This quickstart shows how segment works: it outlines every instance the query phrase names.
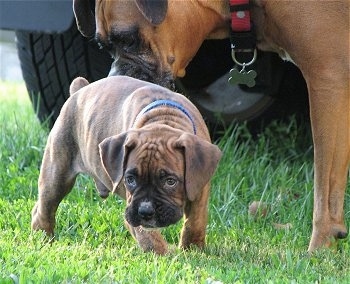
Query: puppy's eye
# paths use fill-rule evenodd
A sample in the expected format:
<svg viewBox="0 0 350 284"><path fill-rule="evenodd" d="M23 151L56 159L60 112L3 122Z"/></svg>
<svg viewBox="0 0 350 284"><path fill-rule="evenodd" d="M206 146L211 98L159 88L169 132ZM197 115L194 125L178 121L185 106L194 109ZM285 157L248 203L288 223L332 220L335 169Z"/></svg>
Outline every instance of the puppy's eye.
<svg viewBox="0 0 350 284"><path fill-rule="evenodd" d="M165 184L167 187L175 187L177 184L177 180L173 178L169 178L171 177L167 178L166 177Z"/></svg>
<svg viewBox="0 0 350 284"><path fill-rule="evenodd" d="M125 182L128 188L131 189L135 188L137 184L136 179L134 176L130 175L129 175L125 177Z"/></svg>

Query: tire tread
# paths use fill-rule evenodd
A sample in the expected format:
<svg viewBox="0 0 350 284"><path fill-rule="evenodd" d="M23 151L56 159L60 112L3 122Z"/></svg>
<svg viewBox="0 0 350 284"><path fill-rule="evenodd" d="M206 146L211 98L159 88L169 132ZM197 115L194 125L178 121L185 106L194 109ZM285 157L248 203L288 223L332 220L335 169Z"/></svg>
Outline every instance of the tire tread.
<svg viewBox="0 0 350 284"><path fill-rule="evenodd" d="M69 87L72 80L81 75L91 82L107 76L112 60L107 53L98 49L97 45L92 41L82 37L73 23L71 28L65 32L52 34L18 31L16 33L18 54L21 64L22 74L34 108L40 121L43 122L48 120L49 126L52 127L64 103L69 96Z"/></svg>

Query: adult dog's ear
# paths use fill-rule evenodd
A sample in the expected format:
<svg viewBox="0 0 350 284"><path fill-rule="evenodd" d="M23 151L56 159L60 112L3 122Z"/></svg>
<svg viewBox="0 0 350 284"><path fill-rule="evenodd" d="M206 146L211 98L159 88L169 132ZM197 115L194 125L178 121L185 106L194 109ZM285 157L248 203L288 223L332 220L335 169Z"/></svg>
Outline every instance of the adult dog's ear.
<svg viewBox="0 0 350 284"><path fill-rule="evenodd" d="M132 138L135 135L130 135L130 138L128 132L124 132L124 133L110 137L103 140L99 145L99 149L101 161L104 168L106 172L110 178L113 184L113 193L115 192L117 187L121 181L122 177L123 177L128 154L132 148L134 148L136 144L136 140Z"/></svg>
<svg viewBox="0 0 350 284"><path fill-rule="evenodd" d="M154 25L158 25L163 22L164 19L166 15L168 6L168 1L166 0L135 0L136 4L139 9L143 15L150 23Z"/></svg>
<svg viewBox="0 0 350 284"><path fill-rule="evenodd" d="M217 146L206 141L193 134L183 133L175 142L175 147L182 148L184 152L185 162L185 184L186 192L187 196L190 201L194 201L199 195L203 187L208 183L214 172L222 155L220 150Z"/></svg>
<svg viewBox="0 0 350 284"><path fill-rule="evenodd" d="M73 9L76 21L77 26L82 35L86 37L90 37L94 36L96 28L95 19L91 9L90 2L89 0L73 0Z"/></svg>

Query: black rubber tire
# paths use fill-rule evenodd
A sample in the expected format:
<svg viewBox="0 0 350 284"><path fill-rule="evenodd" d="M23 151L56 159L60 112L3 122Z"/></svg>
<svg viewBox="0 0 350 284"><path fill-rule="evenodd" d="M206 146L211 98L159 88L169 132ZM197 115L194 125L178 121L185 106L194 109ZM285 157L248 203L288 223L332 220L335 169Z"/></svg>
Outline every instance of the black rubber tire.
<svg viewBox="0 0 350 284"><path fill-rule="evenodd" d="M16 31L17 45L18 53L24 80L34 108L40 121L47 122L51 128L69 94L69 86L71 81L78 76L82 76L86 78L91 82L107 76L112 62L111 56L106 51L100 50L94 41L83 38L73 23L71 28L63 33L50 34L42 33L35 33L23 31Z"/></svg>

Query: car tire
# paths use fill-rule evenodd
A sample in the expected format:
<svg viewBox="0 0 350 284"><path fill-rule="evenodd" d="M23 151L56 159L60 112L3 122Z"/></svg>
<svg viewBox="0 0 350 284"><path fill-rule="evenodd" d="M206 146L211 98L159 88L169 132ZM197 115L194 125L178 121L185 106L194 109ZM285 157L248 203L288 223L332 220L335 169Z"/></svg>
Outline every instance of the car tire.
<svg viewBox="0 0 350 284"><path fill-rule="evenodd" d="M79 76L85 77L90 82L94 81L107 76L109 72L112 61L111 57L107 52L100 50L96 43L90 39L83 38L73 23L70 29L62 33L39 33L23 31L16 31L17 48L23 76L32 103L38 117L41 122L47 122L49 127L52 127L64 103L67 99L69 95L69 87L72 80Z"/></svg>

